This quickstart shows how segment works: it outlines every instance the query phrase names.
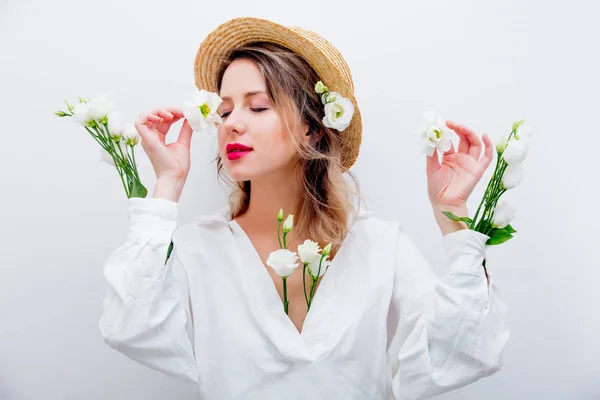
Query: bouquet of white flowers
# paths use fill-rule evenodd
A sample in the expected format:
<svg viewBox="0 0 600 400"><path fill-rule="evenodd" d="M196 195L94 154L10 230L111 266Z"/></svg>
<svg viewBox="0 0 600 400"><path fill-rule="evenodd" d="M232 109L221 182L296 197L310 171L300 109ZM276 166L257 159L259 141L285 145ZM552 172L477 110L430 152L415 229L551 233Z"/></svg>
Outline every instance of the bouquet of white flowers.
<svg viewBox="0 0 600 400"><path fill-rule="evenodd" d="M464 221L470 229L480 232L490 237L486 243L488 245L497 245L503 243L512 238L516 231L510 224L515 215L514 208L501 198L507 191L514 188L524 180L523 163L528 152L533 131L531 127L523 125L525 120L514 122L508 138L503 135L496 145L497 160L494 172L488 184L482 199L473 218L455 216L452 212L442 212L453 221Z"/></svg>
<svg viewBox="0 0 600 400"><path fill-rule="evenodd" d="M79 98L79 102L75 106L65 100L68 111L56 111L54 114L60 117L70 117L85 128L101 147L101 160L115 167L119 175L128 198L136 197L143 198L147 197L148 191L141 181L138 171L135 156L135 146L142 142L133 123L123 124L115 109L112 101L106 95L92 99ZM221 122L217 109L222 100L216 93L200 90L195 93L192 100L184 103L184 114L190 123L194 131L201 131L214 132L215 124ZM171 241L167 254L167 261L174 247Z"/></svg>
<svg viewBox="0 0 600 400"><path fill-rule="evenodd" d="M525 119L513 123L511 132L508 137L502 136L496 145L497 159L495 169L475 214L473 218L466 216L458 216L448 211L441 212L452 221L463 221L469 229L488 235L487 245L497 245L503 243L512 238L516 231L511 224L515 214L514 208L501 198L507 191L514 188L521 183L524 177L523 170L523 162L528 154L533 131L531 127L524 125ZM421 135L424 153L431 157L436 149L438 156L438 160L441 164L443 154L456 146L457 135L452 131L445 129L446 125L441 117L437 117L431 112L426 112L427 125L418 130L417 134ZM485 270L485 259L482 264Z"/></svg>
<svg viewBox="0 0 600 400"><path fill-rule="evenodd" d="M54 114L60 117L71 117L78 123L83 126L101 147L101 160L113 165L118 172L128 198L135 197L145 198L148 192L140 180L135 159L135 146L140 143L141 139L132 123L123 124L112 103L106 96L86 100L79 97L79 104L73 105L66 101L68 111L58 111Z"/></svg>

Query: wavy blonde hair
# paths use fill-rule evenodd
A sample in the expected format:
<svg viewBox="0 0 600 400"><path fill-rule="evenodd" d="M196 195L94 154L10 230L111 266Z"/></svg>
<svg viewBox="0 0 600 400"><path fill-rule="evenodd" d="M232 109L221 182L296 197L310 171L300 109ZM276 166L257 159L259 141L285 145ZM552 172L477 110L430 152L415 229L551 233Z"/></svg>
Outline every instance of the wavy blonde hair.
<svg viewBox="0 0 600 400"><path fill-rule="evenodd" d="M361 197L358 179L341 164L341 142L344 138L343 133L326 127L323 123L324 109L319 97L314 91L315 85L320 79L312 67L301 57L293 51L271 43L260 42L240 47L232 51L220 67L215 83L220 92L223 75L228 66L237 59L245 59L255 62L265 80L268 95L285 126L297 150L298 158L296 168L302 196L301 205L294 222L294 229L298 237L309 238L323 245L332 242L331 258L336 254L348 232L349 217L356 218L360 209ZM217 177L230 184L232 190L229 200L232 219L248 210L251 191L251 181L236 182L227 174L221 157L217 154ZM300 137L296 128L302 124L307 125L310 139L307 143ZM345 172L354 183L354 188L343 178ZM358 198L357 207L352 202Z"/></svg>

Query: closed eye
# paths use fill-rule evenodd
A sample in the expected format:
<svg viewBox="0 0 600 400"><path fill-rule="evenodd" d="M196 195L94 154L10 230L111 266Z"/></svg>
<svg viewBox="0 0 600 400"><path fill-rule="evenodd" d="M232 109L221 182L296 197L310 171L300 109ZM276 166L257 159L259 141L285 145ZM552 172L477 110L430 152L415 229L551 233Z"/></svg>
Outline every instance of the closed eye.
<svg viewBox="0 0 600 400"><path fill-rule="evenodd" d="M268 108L251 108L252 111L257 112L262 112L268 110ZM232 112L226 112L221 115L221 118L225 118Z"/></svg>

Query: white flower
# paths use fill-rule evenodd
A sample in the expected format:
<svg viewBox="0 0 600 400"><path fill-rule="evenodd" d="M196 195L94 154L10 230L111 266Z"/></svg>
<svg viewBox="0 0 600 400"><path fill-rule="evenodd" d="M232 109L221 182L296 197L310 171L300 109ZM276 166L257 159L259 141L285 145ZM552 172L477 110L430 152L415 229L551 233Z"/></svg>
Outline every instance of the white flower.
<svg viewBox="0 0 600 400"><path fill-rule="evenodd" d="M73 113L73 118L76 122L85 127L89 126L89 122L93 120L91 116L88 104L84 103L79 103L74 106Z"/></svg>
<svg viewBox="0 0 600 400"><path fill-rule="evenodd" d="M283 232L285 233L289 233L291 230L293 226L293 219L294 215L290 214L286 219L283 224Z"/></svg>
<svg viewBox="0 0 600 400"><path fill-rule="evenodd" d="M339 131L343 131L350 125L354 112L354 106L350 100L342 96L336 92L330 92L327 98L327 102L324 107L325 115L322 121L325 126Z"/></svg>
<svg viewBox="0 0 600 400"><path fill-rule="evenodd" d="M195 92L195 93L191 102L184 102L183 111L185 117L194 131L201 132L215 133L216 129L215 123L219 124L223 122L218 112L218 108L223 100L215 93L202 90Z"/></svg>
<svg viewBox="0 0 600 400"><path fill-rule="evenodd" d="M317 278L323 275L326 271L331 262L326 255L321 262L321 258L320 254L319 257L312 260L307 267L307 270L312 277Z"/></svg>
<svg viewBox="0 0 600 400"><path fill-rule="evenodd" d="M298 259L297 254L286 249L281 249L271 252L266 262L268 265L274 269L276 273L282 277L286 277L292 274L299 264L297 263Z"/></svg>
<svg viewBox="0 0 600 400"><path fill-rule="evenodd" d="M523 162L527 155L529 146L528 147L527 139L523 138L519 140L513 139L509 141L507 147L506 147L502 156L504 160L507 164L511 165Z"/></svg>
<svg viewBox="0 0 600 400"><path fill-rule="evenodd" d="M129 123L124 125L122 135L123 133L123 140L126 144L130 146L134 146L138 144L141 140L141 138L138 133L133 123Z"/></svg>
<svg viewBox="0 0 600 400"><path fill-rule="evenodd" d="M107 115L108 123L108 129L111 136L119 136L122 134L123 130L123 126L120 118L116 111L112 111Z"/></svg>
<svg viewBox="0 0 600 400"><path fill-rule="evenodd" d="M443 154L454 146L455 150L457 146L457 135L451 130L447 129L443 118L439 116L436 117L434 113L430 111L426 111L423 115L426 120L426 125L421 128L418 132L421 136L422 140L422 151L429 157L433 156L435 150L437 149L438 161L441 165Z"/></svg>
<svg viewBox="0 0 600 400"><path fill-rule="evenodd" d="M318 243L308 239L303 242L305 243L298 246L298 254L301 261L305 264L312 262L316 258L320 258L321 256L320 252L321 250Z"/></svg>
<svg viewBox="0 0 600 400"><path fill-rule="evenodd" d="M521 125L517 130L516 137L520 138L518 139L524 138L528 140L532 138L534 132L532 127L528 125Z"/></svg>
<svg viewBox="0 0 600 400"><path fill-rule="evenodd" d="M506 227L513 220L515 216L515 209L502 199L501 198L495 208L492 220L492 226L496 228L502 229Z"/></svg>
<svg viewBox="0 0 600 400"><path fill-rule="evenodd" d="M508 165L506 168L502 177L502 183L505 188L508 189L514 188L522 182L524 178L523 164L518 163L516 164Z"/></svg>
<svg viewBox="0 0 600 400"><path fill-rule="evenodd" d="M107 117L110 112L114 111L114 107L112 102L107 95L103 95L105 96L98 97L91 100L88 104L90 115L93 119L98 120L102 119Z"/></svg>

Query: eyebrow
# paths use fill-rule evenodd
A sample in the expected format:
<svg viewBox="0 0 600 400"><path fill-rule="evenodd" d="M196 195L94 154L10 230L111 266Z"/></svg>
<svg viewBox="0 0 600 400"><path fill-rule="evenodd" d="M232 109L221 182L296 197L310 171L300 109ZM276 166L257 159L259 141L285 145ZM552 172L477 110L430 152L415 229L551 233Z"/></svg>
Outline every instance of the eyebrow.
<svg viewBox="0 0 600 400"><path fill-rule="evenodd" d="M266 94L266 92L262 90L258 90L256 91L252 91L244 93L243 97L246 99L246 98L251 97L258 94ZM221 98L224 101L231 101L232 99L231 97L227 96Z"/></svg>

